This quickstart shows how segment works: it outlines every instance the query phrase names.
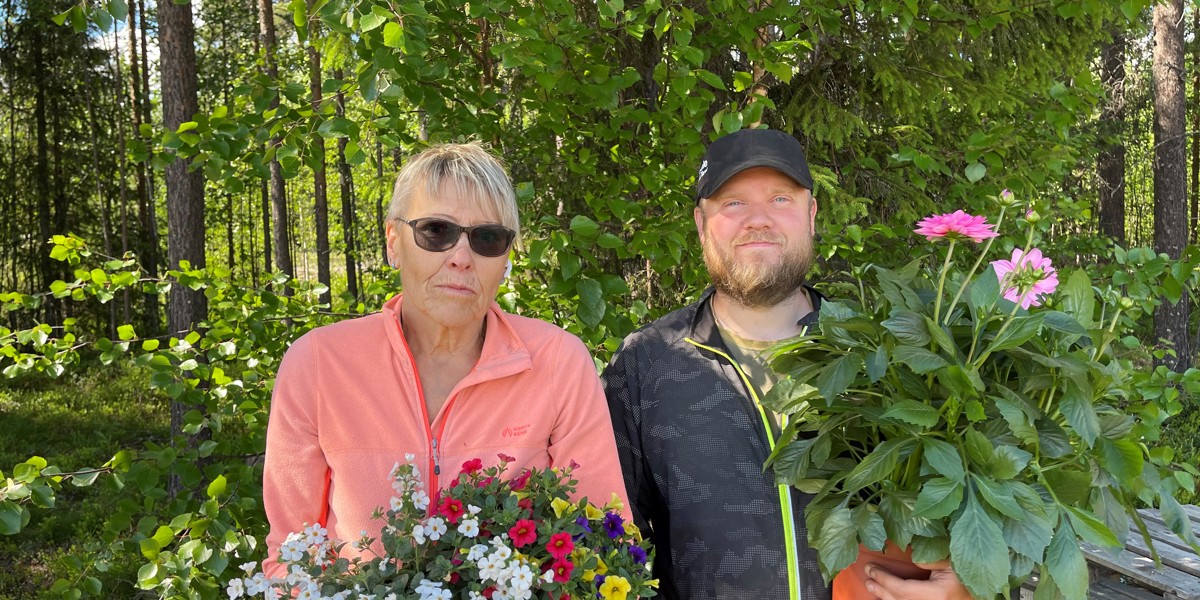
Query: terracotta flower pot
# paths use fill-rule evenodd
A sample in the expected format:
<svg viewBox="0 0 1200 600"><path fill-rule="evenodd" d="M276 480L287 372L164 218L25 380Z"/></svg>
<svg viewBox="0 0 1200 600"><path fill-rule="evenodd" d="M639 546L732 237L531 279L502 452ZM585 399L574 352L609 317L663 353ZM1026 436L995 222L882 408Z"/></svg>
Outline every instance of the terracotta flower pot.
<svg viewBox="0 0 1200 600"><path fill-rule="evenodd" d="M865 583L868 578L865 571L867 563L874 563L900 578L925 580L929 578L931 572L915 565L911 559L911 549L901 549L889 541L883 552L872 551L860 545L858 558L853 564L836 575L833 582L833 600L874 600L875 596L866 590Z"/></svg>

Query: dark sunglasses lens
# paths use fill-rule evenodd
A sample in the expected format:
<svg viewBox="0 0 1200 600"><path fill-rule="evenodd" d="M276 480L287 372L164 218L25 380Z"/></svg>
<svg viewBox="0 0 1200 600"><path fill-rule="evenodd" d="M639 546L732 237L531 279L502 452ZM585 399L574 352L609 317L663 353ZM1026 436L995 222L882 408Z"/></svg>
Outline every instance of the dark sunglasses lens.
<svg viewBox="0 0 1200 600"><path fill-rule="evenodd" d="M461 227L451 222L439 220L422 220L414 229L418 245L427 250L439 252L448 250L456 243L462 231Z"/></svg>
<svg viewBox="0 0 1200 600"><path fill-rule="evenodd" d="M482 256L491 257L500 256L507 252L512 241L513 233L505 227L497 225L484 225L473 228L469 235L469 241L473 250Z"/></svg>

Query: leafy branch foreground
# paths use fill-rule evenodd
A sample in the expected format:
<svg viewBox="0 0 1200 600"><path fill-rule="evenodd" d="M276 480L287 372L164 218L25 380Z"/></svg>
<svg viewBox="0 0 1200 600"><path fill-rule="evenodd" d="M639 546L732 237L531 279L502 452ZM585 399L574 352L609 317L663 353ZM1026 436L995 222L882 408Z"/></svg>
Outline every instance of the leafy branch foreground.
<svg viewBox="0 0 1200 600"><path fill-rule="evenodd" d="M75 282L56 282L42 295L0 293L4 316L30 320L45 303L70 299L87 315L84 302L113 300L125 292L166 294L177 284L204 291L209 303L208 318L197 331L159 337L142 337L132 324L118 327L116 340L89 334L80 319L67 319L60 328L40 323L16 330L0 327L0 369L8 379L38 373L59 377L69 375L96 361L109 366L131 365L148 375L148 389L187 407L183 429L168 440L164 435L121 450L105 462L66 469L34 456L0 477L0 533L11 536L27 528L34 511L62 510L62 500L100 481L117 499L94 536L77 540L49 592L64 597L112 597L116 586L135 586L162 598L221 598L224 582L238 575L236 565L263 558L266 523L261 504L261 468L270 393L279 360L292 340L312 328L366 310L397 289L396 282L382 279L367 289L367 301L332 312L316 302L322 287L277 277L272 284L292 287L292 296L236 284L223 269L170 271L159 279L145 277L131 256L118 259L95 254L79 237L54 236L52 256L74 267ZM1120 328L1133 331L1139 316L1149 313L1171 273L1190 274L1195 266L1171 262L1146 250L1117 251L1113 277L1131 278L1120 282L1137 304ZM1159 369L1148 372L1137 393L1174 413L1181 406L1180 385L1196 378ZM136 583L120 581L109 569L137 570ZM167 490L170 481L176 480L183 492L173 495ZM1122 347L1137 347L1137 339L1126 335ZM502 294L501 303L512 303L514 296ZM137 389L125 401L139 401Z"/></svg>

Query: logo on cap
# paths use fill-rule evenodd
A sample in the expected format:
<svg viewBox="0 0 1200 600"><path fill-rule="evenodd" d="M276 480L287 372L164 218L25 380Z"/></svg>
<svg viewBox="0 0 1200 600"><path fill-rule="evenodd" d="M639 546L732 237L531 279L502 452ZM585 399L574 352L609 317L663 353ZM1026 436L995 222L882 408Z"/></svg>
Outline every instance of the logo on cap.
<svg viewBox="0 0 1200 600"><path fill-rule="evenodd" d="M702 179L705 175L708 169L708 161L704 160L699 168L698 179Z"/></svg>

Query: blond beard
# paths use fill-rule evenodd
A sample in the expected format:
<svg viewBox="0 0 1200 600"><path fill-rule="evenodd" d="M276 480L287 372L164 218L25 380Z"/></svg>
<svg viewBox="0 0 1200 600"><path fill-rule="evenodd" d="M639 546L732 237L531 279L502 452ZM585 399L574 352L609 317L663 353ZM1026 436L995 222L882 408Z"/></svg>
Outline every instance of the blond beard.
<svg viewBox="0 0 1200 600"><path fill-rule="evenodd" d="M805 282L812 260L812 248L811 239L801 240L796 246L784 251L774 263L748 261L736 262L731 252L724 252L713 243L713 237L708 235L702 244L704 261L714 286L722 294L740 305L750 308L766 308L775 306L794 295ZM753 234L736 238L731 246L754 241L777 241L779 239Z"/></svg>

